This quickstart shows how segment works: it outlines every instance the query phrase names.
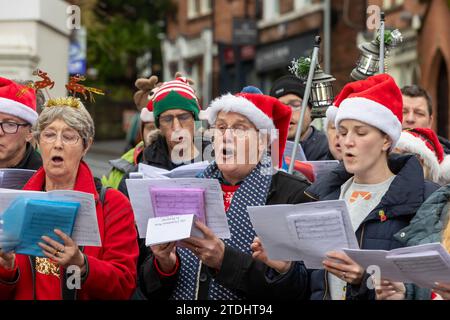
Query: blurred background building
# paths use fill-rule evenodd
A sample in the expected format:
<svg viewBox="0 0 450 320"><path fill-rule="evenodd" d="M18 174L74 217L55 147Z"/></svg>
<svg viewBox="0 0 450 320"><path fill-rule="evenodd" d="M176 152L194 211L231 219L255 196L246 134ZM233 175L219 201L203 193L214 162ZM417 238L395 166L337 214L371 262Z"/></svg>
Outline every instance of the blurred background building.
<svg viewBox="0 0 450 320"><path fill-rule="evenodd" d="M66 82L68 78L68 69L67 65L69 45L69 37L71 33L66 24L67 15L66 11L68 5L65 1L57 0L0 0L0 76L21 80L27 80L35 78L32 74L35 69L39 68L46 71L56 83L52 92L56 95L64 95Z"/></svg>
<svg viewBox="0 0 450 320"><path fill-rule="evenodd" d="M196 81L198 92L205 103L221 93L239 91L243 86L251 84L260 87L266 94L275 79L288 73L288 67L292 59L307 55L312 51L314 35L322 35L321 55L320 62L325 71L334 75L337 80L334 85L336 93L348 82L359 55L358 45L374 38L374 31L367 29L366 22L368 15L366 11L369 5L378 5L386 14L386 28L391 29L399 28L405 41L392 52L386 62L389 72L400 86L416 83L424 86L430 93L434 102L433 108L438 120L435 125L439 135L449 136L449 99L450 85L448 79L450 56L450 1L444 0L420 1L416 0L224 0L177 0L177 9L166 16L165 21L166 31L162 37L163 78L167 79L179 69Z"/></svg>
<svg viewBox="0 0 450 320"><path fill-rule="evenodd" d="M18 79L32 78L32 71L37 68L47 71L56 83L52 95L62 95L70 74L81 73L87 76L85 84L105 90L107 95L96 97L96 104L86 103L96 122L98 139L121 139L137 111L132 100L135 79L156 74L163 80L169 80L177 70L194 79L202 104L206 105L220 93L240 91L244 85L255 85L267 93L275 79L288 73L288 67L293 58L307 55L312 51L314 35L321 34L320 63L325 72L332 74L337 79L334 85L336 94L348 81L359 56L358 44L374 39L374 31L367 29L368 5L378 5L386 14L386 27L390 29L399 28L404 38L403 43L392 51L387 61L387 70L401 86L414 83L424 86L432 96L437 120L435 126L439 134L449 137L449 103L450 85L448 79L450 64L450 0L191 0L130 0L126 1L104 0L0 0L0 75ZM81 29L71 30L67 27L69 5L78 5L81 11Z"/></svg>

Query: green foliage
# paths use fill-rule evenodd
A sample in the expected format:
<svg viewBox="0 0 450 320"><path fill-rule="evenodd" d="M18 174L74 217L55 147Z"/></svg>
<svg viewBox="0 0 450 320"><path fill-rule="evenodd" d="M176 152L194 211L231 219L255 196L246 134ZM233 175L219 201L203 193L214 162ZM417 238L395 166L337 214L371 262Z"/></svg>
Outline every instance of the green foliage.
<svg viewBox="0 0 450 320"><path fill-rule="evenodd" d="M136 66L136 59L148 52L152 52L153 63L161 63L160 42L157 35L162 32L160 21L163 21L167 12L175 9L172 1L158 0L129 0L125 1L119 0L85 0L80 3L82 11L82 23L87 27L87 50L88 68L96 68L98 76L94 84L113 87L126 85L133 91L133 85L139 71Z"/></svg>
<svg viewBox="0 0 450 320"><path fill-rule="evenodd" d="M306 79L308 75L311 63L311 58L309 57L300 57L299 59L295 59L291 62L291 66L289 67L289 71L293 74L299 78L304 79Z"/></svg>

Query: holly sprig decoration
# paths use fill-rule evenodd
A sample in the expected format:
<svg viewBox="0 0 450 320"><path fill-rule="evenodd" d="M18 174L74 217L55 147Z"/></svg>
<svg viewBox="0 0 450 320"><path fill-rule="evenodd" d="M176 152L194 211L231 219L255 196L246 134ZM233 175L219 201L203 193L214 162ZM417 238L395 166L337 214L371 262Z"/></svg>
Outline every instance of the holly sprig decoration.
<svg viewBox="0 0 450 320"><path fill-rule="evenodd" d="M393 30L386 30L384 34L384 42L386 46L391 48L396 46L403 41L403 38L401 32L397 29ZM381 43L380 42L380 35L379 31L376 38L377 44Z"/></svg>
<svg viewBox="0 0 450 320"><path fill-rule="evenodd" d="M289 68L289 71L296 76L301 79L306 79L308 76L311 63L311 58L309 57L300 57L300 58L292 60L291 65Z"/></svg>

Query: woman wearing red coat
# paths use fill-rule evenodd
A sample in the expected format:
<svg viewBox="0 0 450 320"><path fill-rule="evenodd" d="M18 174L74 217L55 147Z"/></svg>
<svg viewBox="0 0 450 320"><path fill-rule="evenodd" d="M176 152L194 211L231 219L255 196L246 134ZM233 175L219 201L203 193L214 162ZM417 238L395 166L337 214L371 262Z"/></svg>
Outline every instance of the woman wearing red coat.
<svg viewBox="0 0 450 320"><path fill-rule="evenodd" d="M39 144L43 160L43 165L23 188L27 190L45 191L58 190L74 190L93 194L96 201L96 209L102 247L79 247L70 237L59 230L55 229L55 233L60 239L59 243L44 235L39 244L46 258L35 257L18 254L0 252L0 299L52 300L71 299L129 299L136 286L136 266L138 251L133 213L128 199L116 190L108 189L105 195L103 203L100 201L92 173L87 165L82 159L93 142L94 126L91 116L79 100L72 98L61 98L50 100L38 119L34 132L35 137ZM78 286L72 272L73 268L79 271Z"/></svg>

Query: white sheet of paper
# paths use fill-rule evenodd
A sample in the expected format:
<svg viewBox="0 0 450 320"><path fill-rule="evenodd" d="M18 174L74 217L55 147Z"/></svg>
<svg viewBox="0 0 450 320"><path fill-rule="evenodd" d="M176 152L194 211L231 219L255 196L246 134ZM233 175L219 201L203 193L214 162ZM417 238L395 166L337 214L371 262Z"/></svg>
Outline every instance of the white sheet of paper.
<svg viewBox="0 0 450 320"><path fill-rule="evenodd" d="M191 164L180 166L174 169L167 173L162 174L170 178L193 178L197 177L198 174L202 172L208 167L209 163L208 161L204 161L200 162L196 162Z"/></svg>
<svg viewBox="0 0 450 320"><path fill-rule="evenodd" d="M146 237L146 246L166 243L175 241L185 239L190 237L192 232L194 219L194 214L189 214L187 215L178 215L168 216L162 217L150 218L148 222Z"/></svg>
<svg viewBox="0 0 450 320"><path fill-rule="evenodd" d="M206 219L208 227L214 232L217 237L224 239L230 238L230 231L224 207L222 191L219 182L215 179L185 178L178 178L176 179L127 179L126 182L138 229L139 235L142 239L146 236L147 230L148 219L153 218L154 214L150 195L148 191L150 187L154 187L191 188L202 188L206 190L205 199Z"/></svg>
<svg viewBox="0 0 450 320"><path fill-rule="evenodd" d="M148 165L139 162L138 167L138 172L143 173L144 177L147 178L152 178L161 179L168 178L163 174L171 172L170 171L156 167Z"/></svg>
<svg viewBox="0 0 450 320"><path fill-rule="evenodd" d="M170 171L141 163L139 163L138 168L138 172L143 173L145 178L161 179L168 178L195 178L200 172L204 171L209 164L209 161L204 161L200 162L197 162L190 164L180 166Z"/></svg>
<svg viewBox="0 0 450 320"><path fill-rule="evenodd" d="M386 279L393 281L408 282L408 278L399 271L395 264L391 261L386 259L386 257L389 251L382 250L348 249L344 249L344 252L352 259L362 266L366 271L370 266L378 267L380 271L380 277Z"/></svg>
<svg viewBox="0 0 450 320"><path fill-rule="evenodd" d="M423 245L395 249L388 253L387 260L389 260L397 266L399 270L409 278L411 282L415 283L420 286L426 288L432 288L435 282L441 282L450 283L450 255L440 243L432 243Z"/></svg>
<svg viewBox="0 0 450 320"><path fill-rule="evenodd" d="M305 163L309 164L313 167L313 171L316 179L320 178L322 175L326 175L339 165L339 161L337 160L322 160L320 161L305 161Z"/></svg>
<svg viewBox="0 0 450 320"><path fill-rule="evenodd" d="M63 190L57 190L48 192L32 191L16 190L0 189L0 216L7 207L18 197L27 197L31 199L54 200L66 200L80 203L80 207L78 211L72 235L72 239L80 246L101 246L101 242L96 211L94 195L77 191Z"/></svg>
<svg viewBox="0 0 450 320"><path fill-rule="evenodd" d="M346 205L344 200L334 200L292 205L281 205L248 207L249 214L253 225L270 259L290 261L303 261L309 269L322 268L322 262L325 257L325 253L332 250L341 250L345 248L358 248L356 237L352 228Z"/></svg>
<svg viewBox="0 0 450 320"><path fill-rule="evenodd" d="M432 288L435 282L450 282L450 256L440 243L429 244L400 248L389 251L375 250L344 250L349 256L364 267L370 266L380 266L381 278L407 283L414 283L421 287L428 288Z"/></svg>
<svg viewBox="0 0 450 320"><path fill-rule="evenodd" d="M293 149L295 143L292 141L287 140L286 143L285 147L284 156L287 157L291 158ZM295 160L303 161L307 161L307 160L302 147L301 144L298 144Z"/></svg>

